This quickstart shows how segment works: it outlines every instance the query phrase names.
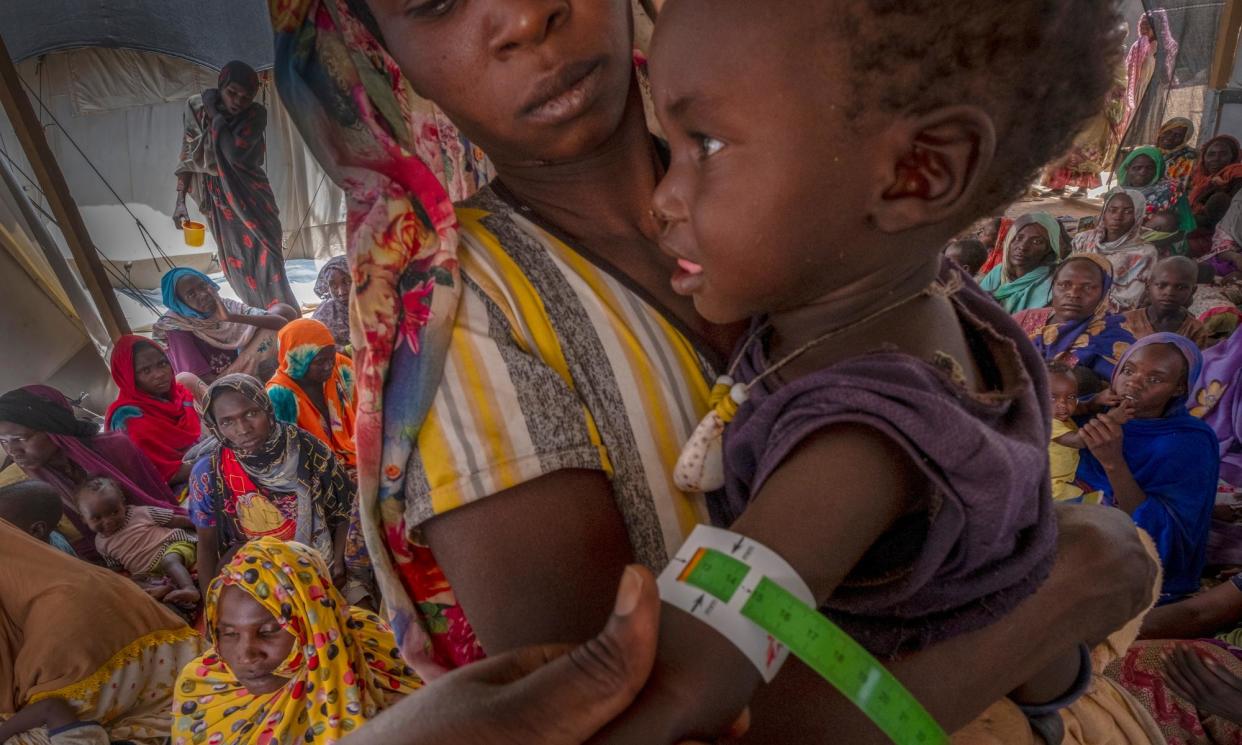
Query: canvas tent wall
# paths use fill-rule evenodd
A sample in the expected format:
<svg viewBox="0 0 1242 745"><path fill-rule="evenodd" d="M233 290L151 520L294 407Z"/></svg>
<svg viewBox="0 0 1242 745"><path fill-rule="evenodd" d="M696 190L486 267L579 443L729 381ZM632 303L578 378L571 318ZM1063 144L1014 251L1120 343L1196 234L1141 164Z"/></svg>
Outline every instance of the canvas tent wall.
<svg viewBox="0 0 1242 745"><path fill-rule="evenodd" d="M271 67L272 37L265 4L259 0L232 0L217 3L104 1L87 4L71 0L40 1L10 0L0 4L0 31L13 54L53 149L98 248L139 287L151 289L168 266L165 255L177 264L209 269L216 250L210 236L203 248L189 248L171 222L175 190L174 172L181 141L186 98L214 85L218 67L232 58L244 59L260 69ZM267 74L258 99L269 108L268 169L286 233L286 254L298 259L343 254L343 197L310 156L279 101ZM0 148L28 173L6 121L0 121ZM28 182L25 187L36 203L42 198ZM135 221L141 221L150 235L145 238Z"/></svg>

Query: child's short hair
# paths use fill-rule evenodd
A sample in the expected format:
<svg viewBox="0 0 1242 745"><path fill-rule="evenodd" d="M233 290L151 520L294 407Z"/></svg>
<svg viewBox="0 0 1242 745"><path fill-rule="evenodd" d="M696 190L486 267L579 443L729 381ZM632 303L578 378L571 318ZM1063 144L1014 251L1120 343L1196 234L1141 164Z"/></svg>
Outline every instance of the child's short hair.
<svg viewBox="0 0 1242 745"><path fill-rule="evenodd" d="M99 493L110 487L115 488L120 495L124 498L124 489L116 480L110 477L102 476L97 476L89 479L77 487L74 492L75 499L85 493Z"/></svg>
<svg viewBox="0 0 1242 745"><path fill-rule="evenodd" d="M1068 148L1087 120L1101 110L1119 64L1123 40L1121 21L1114 0L1056 0L1005 2L994 0L855 0L832 5L843 9L830 21L849 45L854 105L849 113L855 118L868 108L917 114L957 103L977 102L990 112L997 130L996 156L973 207L982 214L1013 200L1031 181L1036 171Z"/></svg>
<svg viewBox="0 0 1242 745"><path fill-rule="evenodd" d="M0 516L24 530L38 522L44 522L48 530L53 530L63 517L63 509L59 493L51 486L41 481L29 480L0 488Z"/></svg>
<svg viewBox="0 0 1242 745"><path fill-rule="evenodd" d="M961 262L975 271L979 270L987 260L989 251L978 238L957 238L945 246L946 250L955 246L961 254Z"/></svg>
<svg viewBox="0 0 1242 745"><path fill-rule="evenodd" d="M1047 372L1050 376L1055 375L1065 375L1073 377L1073 368L1064 362L1057 360L1053 360L1046 363Z"/></svg>

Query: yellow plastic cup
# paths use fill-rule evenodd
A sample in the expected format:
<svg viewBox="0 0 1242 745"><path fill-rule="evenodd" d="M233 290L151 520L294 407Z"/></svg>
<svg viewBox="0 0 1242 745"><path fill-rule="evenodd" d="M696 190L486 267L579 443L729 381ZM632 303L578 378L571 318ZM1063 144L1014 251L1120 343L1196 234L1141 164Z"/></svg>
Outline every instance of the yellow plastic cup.
<svg viewBox="0 0 1242 745"><path fill-rule="evenodd" d="M182 226L186 245L192 247L200 247L204 245L205 239L205 224L190 220L184 220Z"/></svg>

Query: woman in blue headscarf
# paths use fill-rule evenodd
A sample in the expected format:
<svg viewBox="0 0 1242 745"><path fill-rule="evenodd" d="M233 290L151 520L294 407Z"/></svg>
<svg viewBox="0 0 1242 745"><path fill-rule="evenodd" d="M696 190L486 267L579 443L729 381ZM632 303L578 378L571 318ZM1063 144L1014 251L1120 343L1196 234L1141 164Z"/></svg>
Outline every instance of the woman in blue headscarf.
<svg viewBox="0 0 1242 745"><path fill-rule="evenodd" d="M206 275L196 270L182 267L171 270L161 280L162 299L168 310L154 325L154 338L165 346L179 382L191 390L199 401L207 385L226 374L243 373L266 379L275 370L277 353L276 332L299 315L292 307L278 303L269 311L247 306L237 301L220 297L217 285Z"/></svg>
<svg viewBox="0 0 1242 745"><path fill-rule="evenodd" d="M1082 456L1077 477L1085 486L1102 492L1106 501L1131 514L1136 524L1150 534L1157 545L1165 573L1160 604L1176 601L1198 591L1204 564L1220 466L1216 435L1209 426L1186 411L1189 392L1195 387L1204 361L1198 347L1187 338L1171 333L1157 333L1137 341L1121 358L1112 379L1112 389L1133 417L1120 426L1113 417L1100 417L1082 426L1081 435L1087 449Z"/></svg>

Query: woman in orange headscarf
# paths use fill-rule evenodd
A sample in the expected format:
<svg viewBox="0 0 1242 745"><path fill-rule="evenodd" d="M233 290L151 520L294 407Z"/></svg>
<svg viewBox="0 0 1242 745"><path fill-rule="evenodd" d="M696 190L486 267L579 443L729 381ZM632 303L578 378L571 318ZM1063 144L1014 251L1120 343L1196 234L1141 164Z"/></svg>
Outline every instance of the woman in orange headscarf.
<svg viewBox="0 0 1242 745"><path fill-rule="evenodd" d="M289 323L279 333L278 370L266 387L279 422L297 426L323 441L332 449L339 461L351 471L356 469L354 374L351 359L338 353L332 333L323 323L308 318Z"/></svg>

